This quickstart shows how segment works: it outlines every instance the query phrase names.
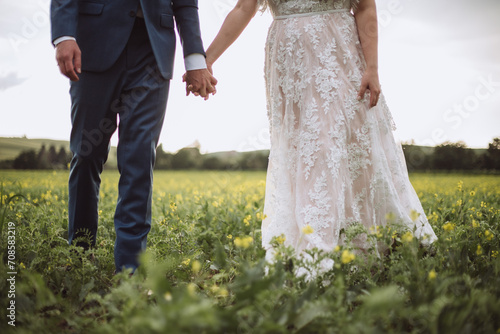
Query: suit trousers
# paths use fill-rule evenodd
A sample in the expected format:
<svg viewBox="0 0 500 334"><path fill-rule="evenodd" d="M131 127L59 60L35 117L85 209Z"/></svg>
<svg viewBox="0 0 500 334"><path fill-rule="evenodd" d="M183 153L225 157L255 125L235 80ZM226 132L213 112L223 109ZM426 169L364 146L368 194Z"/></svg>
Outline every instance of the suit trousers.
<svg viewBox="0 0 500 334"><path fill-rule="evenodd" d="M152 50L144 20L137 18L127 44L117 61L110 69L103 72L82 72L79 81L71 83L70 93L72 102L71 116L72 126L70 145L73 156L70 167L69 186L69 217L68 242L86 247L95 246L98 222L98 205L102 171L108 155L111 136L118 127L118 169L120 173L117 204L114 219L116 236L114 254L117 273L125 268L137 269L138 263L138 255L146 248L147 236L151 226L151 212L153 171L156 150L164 118L170 81L165 79L161 75Z"/></svg>

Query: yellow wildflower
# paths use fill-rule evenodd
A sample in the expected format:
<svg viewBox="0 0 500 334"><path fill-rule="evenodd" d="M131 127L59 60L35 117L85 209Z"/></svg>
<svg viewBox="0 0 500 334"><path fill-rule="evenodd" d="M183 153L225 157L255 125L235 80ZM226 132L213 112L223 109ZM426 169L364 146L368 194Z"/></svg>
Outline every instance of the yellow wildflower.
<svg viewBox="0 0 500 334"><path fill-rule="evenodd" d="M476 254L478 255L482 255L483 251L481 245L478 245L477 247Z"/></svg>
<svg viewBox="0 0 500 334"><path fill-rule="evenodd" d="M181 263L185 266L188 266L189 265L191 260L188 258L186 259Z"/></svg>
<svg viewBox="0 0 500 334"><path fill-rule="evenodd" d="M195 260L194 262L193 260L192 266L192 270L194 273L198 273L201 269L201 263L199 261Z"/></svg>
<svg viewBox="0 0 500 334"><path fill-rule="evenodd" d="M488 230L486 230L484 234L486 239L489 241L493 239L493 233L492 233Z"/></svg>
<svg viewBox="0 0 500 334"><path fill-rule="evenodd" d="M387 213L385 217L386 219L386 221L391 222L395 220L396 219L396 215L392 212L388 212L390 213Z"/></svg>
<svg viewBox="0 0 500 334"><path fill-rule="evenodd" d="M473 228L477 228L481 225L475 220L473 220L472 223Z"/></svg>
<svg viewBox="0 0 500 334"><path fill-rule="evenodd" d="M497 258L497 257L499 253L499 251L492 251L491 255L493 258Z"/></svg>
<svg viewBox="0 0 500 334"><path fill-rule="evenodd" d="M227 297L229 293L228 293L227 289L223 288L220 288L218 292L218 296L223 297Z"/></svg>
<svg viewBox="0 0 500 334"><path fill-rule="evenodd" d="M259 221L261 221L267 218L267 215L265 215L261 212L257 212L256 215L256 219Z"/></svg>
<svg viewBox="0 0 500 334"><path fill-rule="evenodd" d="M432 270L428 273L428 279L430 280L434 280L437 276L437 274L435 270L434 269Z"/></svg>
<svg viewBox="0 0 500 334"><path fill-rule="evenodd" d="M376 237L380 239L381 238L382 238L381 228L379 226L375 226L373 229L374 232L372 233L376 235Z"/></svg>
<svg viewBox="0 0 500 334"><path fill-rule="evenodd" d="M314 230L310 225L307 225L302 228L302 233L306 235L311 234L315 231Z"/></svg>
<svg viewBox="0 0 500 334"><path fill-rule="evenodd" d="M462 191L463 187L463 181L459 181L458 184L457 189L458 187L458 191Z"/></svg>
<svg viewBox="0 0 500 334"><path fill-rule="evenodd" d="M348 250L344 250L341 256L341 261L343 264L347 264L351 262L355 259L355 257L354 253L353 253Z"/></svg>
<svg viewBox="0 0 500 334"><path fill-rule="evenodd" d="M420 213L415 210L411 210L410 215L410 219L411 217L412 221L416 221L420 215Z"/></svg>
<svg viewBox="0 0 500 334"><path fill-rule="evenodd" d="M286 242L286 237L283 235L281 235L277 237L276 238L277 243L281 245L284 244L285 240Z"/></svg>
<svg viewBox="0 0 500 334"><path fill-rule="evenodd" d="M191 283L188 284L187 289L188 292L190 296L194 296L196 292L197 288L197 285L191 282Z"/></svg>
<svg viewBox="0 0 500 334"><path fill-rule="evenodd" d="M167 301L171 301L172 300L172 296L170 292L166 292L164 295L164 299Z"/></svg>
<svg viewBox="0 0 500 334"><path fill-rule="evenodd" d="M470 196L475 196L476 192L475 191L471 191L470 194Z"/></svg>
<svg viewBox="0 0 500 334"><path fill-rule="evenodd" d="M26 268L23 262L21 262L19 266L21 267L19 268L25 269Z"/></svg>
<svg viewBox="0 0 500 334"><path fill-rule="evenodd" d="M405 242L410 243L413 239L413 234L409 231L405 233L402 237L403 238L401 238L403 242Z"/></svg>
<svg viewBox="0 0 500 334"><path fill-rule="evenodd" d="M336 252L340 251L341 248L338 244L334 249L335 253Z"/></svg>
<svg viewBox="0 0 500 334"><path fill-rule="evenodd" d="M228 235L227 236L228 239L232 239L234 237L230 234Z"/></svg>
<svg viewBox="0 0 500 334"><path fill-rule="evenodd" d="M443 229L448 232L451 231L453 231L456 225L450 222L445 222L447 223L443 225Z"/></svg>
<svg viewBox="0 0 500 334"><path fill-rule="evenodd" d="M228 296L228 292L226 288L222 288L214 284L210 289L211 292L215 295L222 297L226 297Z"/></svg>
<svg viewBox="0 0 500 334"><path fill-rule="evenodd" d="M251 217L252 216L248 215L244 217L243 223L246 225L244 226L249 226L250 224Z"/></svg>
<svg viewBox="0 0 500 334"><path fill-rule="evenodd" d="M245 237L242 238L238 237L237 236L234 240L235 247L247 249L252 243L253 242L253 238L249 236Z"/></svg>

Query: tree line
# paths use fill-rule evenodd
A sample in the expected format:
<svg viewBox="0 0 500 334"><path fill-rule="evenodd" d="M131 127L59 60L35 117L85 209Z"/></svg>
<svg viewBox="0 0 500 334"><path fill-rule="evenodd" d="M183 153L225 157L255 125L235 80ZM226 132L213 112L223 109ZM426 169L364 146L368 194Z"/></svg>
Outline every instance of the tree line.
<svg viewBox="0 0 500 334"><path fill-rule="evenodd" d="M424 147L411 144L402 144L405 158L409 171L425 171L429 170L444 171L500 171L500 138L495 138L489 144L487 149L474 149L468 148L464 142L446 142L435 147Z"/></svg>
<svg viewBox="0 0 500 334"><path fill-rule="evenodd" d="M245 152L226 152L207 154L201 154L198 147L193 147L183 148L175 154L164 152L161 144L156 151L156 160L155 169L160 170L184 170L188 169L203 170L266 170L268 162L269 150Z"/></svg>
<svg viewBox="0 0 500 334"><path fill-rule="evenodd" d="M410 171L500 171L500 138L494 138L487 149L469 149L464 142L446 142L435 147L426 147L415 145L411 143L404 143L402 146L407 166ZM164 152L162 145L157 148L155 170L184 170L188 169L199 170L267 170L269 150L246 152L226 152L206 154L201 154L199 147L190 147L184 148L175 153ZM63 146L58 150L52 145L47 149L43 144L39 151L31 150L22 152L13 160L0 161L0 169L68 169L71 156Z"/></svg>
<svg viewBox="0 0 500 334"><path fill-rule="evenodd" d="M71 160L71 154L67 152L64 146L61 146L58 151L53 144L47 150L46 145L42 145L40 149L37 151L33 149L21 152L15 159L0 161L0 169L67 169L68 165Z"/></svg>

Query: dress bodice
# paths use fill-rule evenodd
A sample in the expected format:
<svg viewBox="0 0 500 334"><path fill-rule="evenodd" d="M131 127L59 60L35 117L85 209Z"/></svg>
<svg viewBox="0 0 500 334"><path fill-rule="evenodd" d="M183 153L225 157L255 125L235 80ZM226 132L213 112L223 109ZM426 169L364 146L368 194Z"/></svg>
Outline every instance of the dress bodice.
<svg viewBox="0 0 500 334"><path fill-rule="evenodd" d="M265 0L274 16L281 16L303 14L314 12L320 12L332 10L339 10L344 9L349 10L352 6L360 0Z"/></svg>

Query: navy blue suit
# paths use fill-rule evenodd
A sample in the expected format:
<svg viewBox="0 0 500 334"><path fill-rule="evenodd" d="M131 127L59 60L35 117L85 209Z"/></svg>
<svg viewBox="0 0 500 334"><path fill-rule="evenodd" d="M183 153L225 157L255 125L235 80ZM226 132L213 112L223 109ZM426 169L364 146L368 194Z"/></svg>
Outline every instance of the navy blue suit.
<svg viewBox="0 0 500 334"><path fill-rule="evenodd" d="M73 155L71 163L69 183L69 244L75 241L80 245L87 246L82 237L90 238L91 245L95 245L98 225L98 204L102 170L108 154L111 136L118 127L119 132L118 155L118 167L120 175L118 200L114 220L116 233L115 250L115 263L117 271L127 268L137 269L139 253L144 250L151 224L151 206L153 171L156 149L164 118L170 80L172 76L175 48L174 17L181 40L185 56L196 53L204 54L199 25L197 0L52 0L51 8L52 40L65 36L75 37L82 53L82 71L79 82L71 82L70 92L72 104L71 114L72 126L70 144ZM139 2L144 14L144 19L136 18Z"/></svg>

